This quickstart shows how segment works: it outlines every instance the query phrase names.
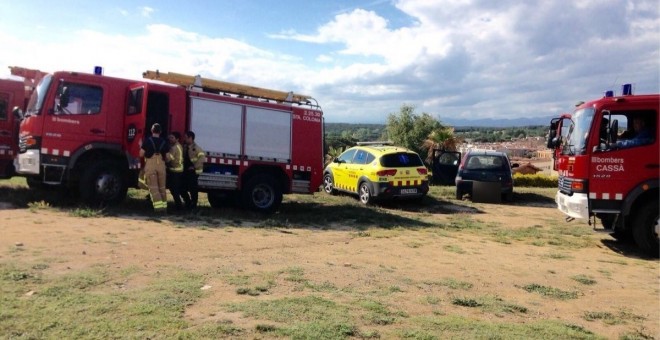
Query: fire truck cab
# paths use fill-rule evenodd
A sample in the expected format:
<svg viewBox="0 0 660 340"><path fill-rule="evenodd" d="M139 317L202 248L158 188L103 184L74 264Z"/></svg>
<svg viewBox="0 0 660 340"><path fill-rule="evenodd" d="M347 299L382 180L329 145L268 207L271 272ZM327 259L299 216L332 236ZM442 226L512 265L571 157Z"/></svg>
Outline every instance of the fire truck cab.
<svg viewBox="0 0 660 340"><path fill-rule="evenodd" d="M611 90L602 98L579 105L571 116L566 142L560 145L548 143L550 147L560 148L557 161L557 169L559 173L559 186L556 198L557 208L567 215L567 221L577 218L591 221L592 217L601 220L602 230L611 233L616 239L633 239L641 249L648 254L658 257L659 213L659 174L660 164L658 112L660 108L660 95L632 95L631 85L624 85L622 95L616 97Z"/></svg>

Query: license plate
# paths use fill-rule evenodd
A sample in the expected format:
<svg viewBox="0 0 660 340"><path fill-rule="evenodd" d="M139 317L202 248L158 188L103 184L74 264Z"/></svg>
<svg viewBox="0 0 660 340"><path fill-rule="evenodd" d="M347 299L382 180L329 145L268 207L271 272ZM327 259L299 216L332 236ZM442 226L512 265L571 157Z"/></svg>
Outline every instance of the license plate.
<svg viewBox="0 0 660 340"><path fill-rule="evenodd" d="M414 189L401 189L400 193L403 194L415 194L417 193L417 189L413 188Z"/></svg>

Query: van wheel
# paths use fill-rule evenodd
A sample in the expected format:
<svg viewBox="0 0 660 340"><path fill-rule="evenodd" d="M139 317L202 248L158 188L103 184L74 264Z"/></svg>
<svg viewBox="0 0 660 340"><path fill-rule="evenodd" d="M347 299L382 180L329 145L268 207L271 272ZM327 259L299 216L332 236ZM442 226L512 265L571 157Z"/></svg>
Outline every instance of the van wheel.
<svg viewBox="0 0 660 340"><path fill-rule="evenodd" d="M328 173L324 175L323 182L323 188L326 193L331 195L335 195L337 192L335 188L334 187L334 181L332 173Z"/></svg>
<svg viewBox="0 0 660 340"><path fill-rule="evenodd" d="M83 174L79 183L79 189L82 201L92 205L115 205L121 202L125 199L127 192L127 186L125 178L114 162L107 161L93 162L87 169L83 170Z"/></svg>
<svg viewBox="0 0 660 340"><path fill-rule="evenodd" d="M283 194L279 184L274 178L273 176L266 174L257 175L249 179L245 185L242 192L242 201L245 207L251 210L266 213L271 213L277 210L281 204Z"/></svg>
<svg viewBox="0 0 660 340"><path fill-rule="evenodd" d="M659 257L659 244L660 222L658 200L653 200L648 202L639 209L637 210L638 214L634 219L633 232L633 236L636 243L641 250L648 255L656 258Z"/></svg>
<svg viewBox="0 0 660 340"><path fill-rule="evenodd" d="M458 200L462 200L464 194L461 190L457 188L456 191L456 199Z"/></svg>
<svg viewBox="0 0 660 340"><path fill-rule="evenodd" d="M373 203L373 197L372 197L370 188L367 182L364 182L360 184L360 185L358 193L359 193L359 198L362 203L366 205Z"/></svg>

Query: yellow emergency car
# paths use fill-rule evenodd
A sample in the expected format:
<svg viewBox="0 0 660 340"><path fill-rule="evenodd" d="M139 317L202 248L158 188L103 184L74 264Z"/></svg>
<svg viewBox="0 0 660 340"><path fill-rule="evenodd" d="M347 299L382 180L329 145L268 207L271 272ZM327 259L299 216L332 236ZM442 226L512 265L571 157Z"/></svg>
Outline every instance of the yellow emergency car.
<svg viewBox="0 0 660 340"><path fill-rule="evenodd" d="M397 198L412 199L422 199L429 191L428 171L422 160L418 154L406 148L394 146L389 142L367 142L350 148L345 151L324 169L323 190L330 195L340 191L358 195L361 202L365 204L378 200Z"/></svg>

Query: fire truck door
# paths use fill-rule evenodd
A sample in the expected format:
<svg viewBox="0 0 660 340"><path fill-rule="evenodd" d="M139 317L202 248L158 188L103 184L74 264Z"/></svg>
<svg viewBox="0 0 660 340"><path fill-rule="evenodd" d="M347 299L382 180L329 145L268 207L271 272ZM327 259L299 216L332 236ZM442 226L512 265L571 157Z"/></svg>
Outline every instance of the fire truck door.
<svg viewBox="0 0 660 340"><path fill-rule="evenodd" d="M47 119L49 123L44 125L43 135L51 137L43 140L42 152L48 154L67 157L72 154L79 148L90 143L101 142L107 142L109 132L107 126L107 122L110 112L108 105L109 100L107 91L102 87L96 84L87 84L69 81L60 81L53 103L49 103L50 108Z"/></svg>
<svg viewBox="0 0 660 340"><path fill-rule="evenodd" d="M147 100L146 102L147 84L141 84L132 86L129 90L128 97L128 103L124 123L124 135L125 150L127 150L130 156L134 158L134 162L138 161L141 144L146 132L146 112Z"/></svg>
<svg viewBox="0 0 660 340"><path fill-rule="evenodd" d="M125 148L131 156L137 159L139 154L140 144L143 139L150 135L150 128L154 123L158 123L162 126L163 134L168 134L169 122L169 96L165 93L155 91L151 91L148 83L139 83L130 87L128 97L128 102L126 114L124 121L124 128L125 136L124 138Z"/></svg>

